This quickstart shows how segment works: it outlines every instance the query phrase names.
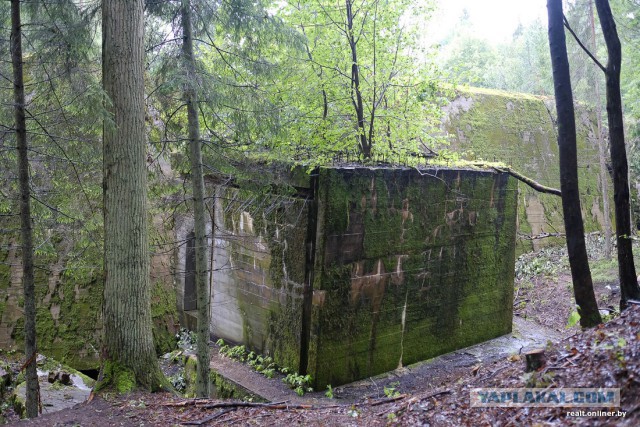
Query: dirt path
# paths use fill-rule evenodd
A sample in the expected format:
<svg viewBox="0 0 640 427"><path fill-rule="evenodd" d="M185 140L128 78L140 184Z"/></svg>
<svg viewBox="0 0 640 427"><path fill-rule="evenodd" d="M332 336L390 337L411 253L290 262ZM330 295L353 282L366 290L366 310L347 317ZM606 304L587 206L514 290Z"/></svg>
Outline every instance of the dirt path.
<svg viewBox="0 0 640 427"><path fill-rule="evenodd" d="M58 427L67 426L98 427L109 427L124 426L129 427L145 425L144 421L138 418L134 409L141 409L134 407L135 403L130 405L129 402L135 402L139 405L140 400L135 398L133 394L131 400L116 400L108 401L101 397L96 397L92 402L79 404L73 407L55 413L45 414L33 420L24 420L7 424L9 426L29 426ZM142 395L141 393L140 398L148 399L150 395Z"/></svg>
<svg viewBox="0 0 640 427"><path fill-rule="evenodd" d="M167 394L135 393L123 396L105 395L87 403L33 420L9 425L66 426L91 426L256 425L381 426L393 423L400 425L514 425L541 423L545 425L640 425L640 363L640 333L640 309L635 307L605 326L582 333L576 326L567 328L567 319L573 308L571 280L561 251L553 249L522 260L517 275L513 330L511 334L372 378L335 388L334 399L326 399L323 391L310 393L300 398L278 379L271 380L231 360L217 357L213 358L212 365L246 388L273 401L282 402L275 406L245 407L246 403L229 401L186 401ZM525 387L521 351L529 347L546 347L550 355L549 368L540 374L546 386L563 387L585 386L596 387L620 387L623 393L623 408L631 414L623 420L589 419L568 419L564 410L479 410L468 407L469 387ZM598 258L591 266L600 307L610 308L618 299L615 263ZM561 343L554 346L547 342Z"/></svg>

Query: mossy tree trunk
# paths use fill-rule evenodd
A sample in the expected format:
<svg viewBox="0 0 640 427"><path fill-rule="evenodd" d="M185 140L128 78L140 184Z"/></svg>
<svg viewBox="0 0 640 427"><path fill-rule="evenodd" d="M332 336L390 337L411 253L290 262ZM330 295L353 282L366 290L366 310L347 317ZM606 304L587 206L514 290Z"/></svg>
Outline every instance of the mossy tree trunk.
<svg viewBox="0 0 640 427"><path fill-rule="evenodd" d="M628 299L640 299L640 287L638 286L632 250L628 171L624 134L622 106L620 87L621 46L608 0L596 0L595 2L608 53L608 60L605 72L606 78L606 91L607 109L610 143L610 152L613 171L614 195L616 226L616 235L621 296L620 305L621 309L626 308Z"/></svg>
<svg viewBox="0 0 640 427"><path fill-rule="evenodd" d="M36 363L36 308L35 295L33 234L31 221L30 188L28 150L28 144L26 130L22 43L20 0L11 0L11 56L13 72L13 84L16 139L18 159L18 177L20 193L20 207L22 258L23 277L24 313L25 319L24 326L26 382L26 414L28 418L38 417L39 411L39 388Z"/></svg>
<svg viewBox="0 0 640 427"><path fill-rule="evenodd" d="M185 70L185 91L184 96L187 107L188 127L188 134L191 158L191 176L193 188L194 224L195 244L195 279L197 299L198 320L197 327L197 355L198 363L196 379L196 393L198 397L209 397L209 381L210 361L209 346L210 334L209 330L210 318L209 308L210 304L209 288L207 282L207 258L206 211L204 201L204 187L200 131L199 127L198 100L195 85L197 81L197 77L194 57L191 15L191 4L189 0L182 0L181 11L183 38L182 52Z"/></svg>
<svg viewBox="0 0 640 427"><path fill-rule="evenodd" d="M113 378L118 378L120 370L134 373L136 384L153 391L160 388L163 379L154 349L150 303L149 249L147 211L147 182L144 93L143 0L103 0L102 5L103 60L103 86L108 99L106 105L112 120L105 121L103 146L104 192L104 259L105 277L103 310L104 320L104 347Z"/></svg>
<svg viewBox="0 0 640 427"><path fill-rule="evenodd" d="M575 116L563 21L562 0L547 0L549 27L548 32L553 74L555 98L557 112L559 153L560 161L560 178L564 221L569 259L572 276L574 294L580 316L581 327L591 327L601 323L601 319L594 293L584 238L584 228L581 210L578 179Z"/></svg>

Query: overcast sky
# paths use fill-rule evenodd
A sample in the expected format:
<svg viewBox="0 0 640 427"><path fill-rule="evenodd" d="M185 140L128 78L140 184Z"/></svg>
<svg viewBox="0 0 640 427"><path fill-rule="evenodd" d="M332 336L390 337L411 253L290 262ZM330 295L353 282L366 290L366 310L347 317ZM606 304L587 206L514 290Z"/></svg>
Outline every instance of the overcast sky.
<svg viewBox="0 0 640 427"><path fill-rule="evenodd" d="M501 42L510 40L519 23L525 25L539 17L546 24L546 0L437 0L439 8L435 18L427 24L437 28L430 28L432 35L436 39L446 34L448 29L459 19L465 8L468 13L471 21L479 36L486 38L493 42Z"/></svg>

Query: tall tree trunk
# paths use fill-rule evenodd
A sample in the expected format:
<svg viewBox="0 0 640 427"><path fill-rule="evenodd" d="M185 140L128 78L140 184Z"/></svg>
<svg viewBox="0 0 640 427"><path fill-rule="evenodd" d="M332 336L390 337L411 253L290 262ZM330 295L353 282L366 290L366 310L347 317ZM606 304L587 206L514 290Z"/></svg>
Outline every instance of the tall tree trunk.
<svg viewBox="0 0 640 427"><path fill-rule="evenodd" d="M104 177L103 185L104 207L104 263L105 273L103 314L104 318L104 345L112 377L116 381L121 371L134 373L137 384L152 390L159 389L164 379L160 371L154 348L150 304L149 249L147 211L147 184L144 95L143 0L102 0L103 63L103 86L108 99L106 106L113 120L104 123L103 159Z"/></svg>
<svg viewBox="0 0 640 427"><path fill-rule="evenodd" d="M563 21L562 0L547 0L549 26L548 30L553 76L558 125L558 138L560 161L560 178L564 221L569 259L573 283L574 294L580 316L581 327L591 327L601 323L601 319L593 290L592 278L590 273L584 237L584 230L581 211L578 182L575 116Z"/></svg>
<svg viewBox="0 0 640 427"><path fill-rule="evenodd" d="M608 60L606 68L606 93L611 159L613 171L614 197L616 225L616 235L619 273L621 293L620 308L625 310L628 299L640 299L640 287L638 286L632 250L630 208L629 194L628 167L625 145L621 95L620 88L621 46L608 0L595 0L596 7L608 52Z"/></svg>
<svg viewBox="0 0 640 427"><path fill-rule="evenodd" d="M346 19L347 26L346 33L351 52L352 67L351 74L352 101L357 117L357 127L359 143L359 148L361 153L365 159L371 158L371 141L367 139L366 129L364 115L364 105L362 95L360 88L360 73L357 55L357 42L353 27L353 23L352 0L345 0L346 8Z"/></svg>
<svg viewBox="0 0 640 427"><path fill-rule="evenodd" d="M26 381L26 414L28 418L37 417L39 412L39 388L36 363L36 312L34 274L34 255L31 219L28 145L26 132L25 103L23 71L23 61L21 39L21 17L19 0L11 0L11 56L13 72L14 105L16 138L18 157L18 176L20 192L20 210L23 278L24 310L25 321L24 326Z"/></svg>
<svg viewBox="0 0 640 427"><path fill-rule="evenodd" d="M611 256L612 244L611 240L612 234L612 227L610 214L609 195L609 179L606 164L606 144L603 136L602 117L602 111L600 101L601 96L600 85L600 80L596 74L594 82L596 117L597 128L595 133L598 145L598 149L600 172L600 179L602 194L604 216L605 246L605 258L610 260ZM595 21L592 1L589 1L589 10L592 41L591 46L591 50L595 55L597 51L596 40Z"/></svg>
<svg viewBox="0 0 640 427"><path fill-rule="evenodd" d="M197 357L198 365L196 379L196 393L198 397L209 397L210 350L209 346L210 334L209 328L210 320L210 302L209 287L207 283L207 258L206 211L204 201L204 186L198 109L198 100L195 88L197 78L193 48L191 13L191 5L189 0L182 0L181 10L183 37L183 43L182 47L185 72L185 91L184 96L187 107L188 127L188 134L191 157L191 176L193 188L194 227L195 241L195 278L197 298L198 321L197 326Z"/></svg>

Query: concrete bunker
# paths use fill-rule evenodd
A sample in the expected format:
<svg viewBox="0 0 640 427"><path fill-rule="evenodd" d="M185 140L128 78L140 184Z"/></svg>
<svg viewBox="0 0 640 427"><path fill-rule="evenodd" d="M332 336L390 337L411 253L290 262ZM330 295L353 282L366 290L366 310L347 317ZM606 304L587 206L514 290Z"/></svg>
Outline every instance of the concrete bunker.
<svg viewBox="0 0 640 427"><path fill-rule="evenodd" d="M318 169L310 175L298 175L289 181L295 193L267 194L227 185L215 188L215 233L212 245L212 282L211 334L273 356L277 363L311 375L317 390L378 374L511 332L517 203L517 182L506 174L484 170L429 168L335 167ZM178 240L186 239L193 226L187 218L176 226ZM176 271L186 271L187 247L180 251ZM185 274L178 275L178 294L185 296ZM181 315L187 316L184 306Z"/></svg>

